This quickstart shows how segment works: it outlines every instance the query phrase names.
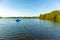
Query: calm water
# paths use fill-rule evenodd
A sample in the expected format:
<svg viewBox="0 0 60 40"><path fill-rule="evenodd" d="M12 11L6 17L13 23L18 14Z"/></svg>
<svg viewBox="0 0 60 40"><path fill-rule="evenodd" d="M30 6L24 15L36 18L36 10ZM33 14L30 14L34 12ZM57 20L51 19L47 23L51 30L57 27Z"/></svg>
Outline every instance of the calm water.
<svg viewBox="0 0 60 40"><path fill-rule="evenodd" d="M46 21L46 20L32 19L21 19L21 21L19 22L14 21L17 19L0 19L0 40L60 40L60 24L52 22Z"/></svg>

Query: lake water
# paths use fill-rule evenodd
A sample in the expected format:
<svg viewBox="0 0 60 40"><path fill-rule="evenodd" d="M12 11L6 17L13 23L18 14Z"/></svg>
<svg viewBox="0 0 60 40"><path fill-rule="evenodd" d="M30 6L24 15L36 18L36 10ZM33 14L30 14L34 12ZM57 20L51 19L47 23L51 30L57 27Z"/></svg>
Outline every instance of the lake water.
<svg viewBox="0 0 60 40"><path fill-rule="evenodd" d="M46 20L32 19L24 19L20 18L21 21L19 22L14 21L17 19L0 19L0 40L60 40L60 24L58 23L50 22Z"/></svg>

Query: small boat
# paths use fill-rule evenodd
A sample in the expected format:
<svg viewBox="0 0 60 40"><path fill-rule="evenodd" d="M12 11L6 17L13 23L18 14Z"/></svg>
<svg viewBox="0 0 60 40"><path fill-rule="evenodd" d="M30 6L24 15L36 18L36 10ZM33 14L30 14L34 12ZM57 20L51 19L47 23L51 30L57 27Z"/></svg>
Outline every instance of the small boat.
<svg viewBox="0 0 60 40"><path fill-rule="evenodd" d="M16 22L20 22L21 20L20 19L16 19Z"/></svg>

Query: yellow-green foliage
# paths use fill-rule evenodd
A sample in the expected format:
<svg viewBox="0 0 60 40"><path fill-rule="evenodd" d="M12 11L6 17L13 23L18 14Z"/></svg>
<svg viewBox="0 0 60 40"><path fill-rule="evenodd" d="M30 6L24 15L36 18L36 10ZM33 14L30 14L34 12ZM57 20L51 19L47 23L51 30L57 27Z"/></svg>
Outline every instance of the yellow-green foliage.
<svg viewBox="0 0 60 40"><path fill-rule="evenodd" d="M49 13L44 14L40 14L39 19L48 20L60 20L60 11L58 10L54 10L56 11L53 11Z"/></svg>

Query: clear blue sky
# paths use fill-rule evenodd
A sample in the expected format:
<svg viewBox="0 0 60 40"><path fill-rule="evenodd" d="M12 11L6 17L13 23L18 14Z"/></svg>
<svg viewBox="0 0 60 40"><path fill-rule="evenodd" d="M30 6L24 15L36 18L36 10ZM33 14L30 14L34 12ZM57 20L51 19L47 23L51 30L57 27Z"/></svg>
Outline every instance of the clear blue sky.
<svg viewBox="0 0 60 40"><path fill-rule="evenodd" d="M41 14L49 12L53 10L60 9L60 0L0 0L0 16L39 16L39 14Z"/></svg>

